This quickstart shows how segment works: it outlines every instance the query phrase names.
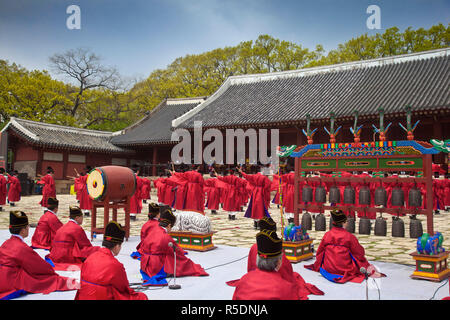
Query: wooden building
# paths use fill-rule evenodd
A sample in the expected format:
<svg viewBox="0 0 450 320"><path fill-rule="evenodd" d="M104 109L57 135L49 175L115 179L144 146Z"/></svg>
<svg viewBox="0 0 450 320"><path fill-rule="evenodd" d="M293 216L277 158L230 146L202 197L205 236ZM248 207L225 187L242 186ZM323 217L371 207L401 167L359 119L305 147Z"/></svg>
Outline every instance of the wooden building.
<svg viewBox="0 0 450 320"><path fill-rule="evenodd" d="M361 141L371 141L379 139L372 126L379 127L379 108L384 109L384 125L391 123L386 140L406 140L406 133L399 124L406 124L405 106L411 106L413 123L420 120L414 135L416 140L428 141L433 138L444 140L450 138L450 77L449 60L450 48L418 53L282 72L229 77L212 96L180 99L165 99L147 115L136 123L118 132L105 132L67 127L13 118L1 132L0 161L10 169L26 172L31 176L44 172L47 166L53 166L56 179L65 179L74 173L74 168L81 170L85 165L96 166L112 164L128 166L138 164L145 175L157 175L163 172L171 160L171 151L176 142L171 140L172 131L178 128L194 131L194 121L201 121L203 130L214 128L221 130L225 136L226 129L278 129L280 145L303 145L307 142L302 130L306 128L307 116L311 117L311 129L318 128L313 139L315 143L328 143L330 137L324 128L330 128L330 114L335 113L335 127L343 126L336 137L336 142L350 142L354 140L350 128L354 123L354 112L358 110L358 126L362 124ZM432 157L435 163L443 163L449 160L441 153Z"/></svg>

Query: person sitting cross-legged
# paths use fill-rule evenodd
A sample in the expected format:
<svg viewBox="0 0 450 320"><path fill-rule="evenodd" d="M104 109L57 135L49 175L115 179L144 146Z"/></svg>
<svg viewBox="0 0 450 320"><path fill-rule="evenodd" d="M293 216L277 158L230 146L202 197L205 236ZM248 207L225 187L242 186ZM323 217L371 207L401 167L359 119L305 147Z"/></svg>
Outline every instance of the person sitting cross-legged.
<svg viewBox="0 0 450 320"><path fill-rule="evenodd" d="M56 198L50 197L47 201L47 207L44 213L40 218L38 222L37 226L32 238L32 248L43 249L50 250L52 242L58 229L62 227L63 223L59 219L57 215L58 211L59 202Z"/></svg>
<svg viewBox="0 0 450 320"><path fill-rule="evenodd" d="M176 277L189 276L209 276L199 264L196 264L190 259L185 256L186 252L177 244L169 234L177 218L169 207L160 213L159 226L153 228L151 234L147 235L141 244L140 251L142 254L140 262L141 264L141 274L143 278L143 286L168 286L166 278L175 273ZM176 271L174 265L175 265L174 250L176 257Z"/></svg>
<svg viewBox="0 0 450 320"><path fill-rule="evenodd" d="M300 274L294 271L291 263L283 253L282 258L282 265L278 271L282 277L284 279L288 281L297 288L298 295L300 300L307 300L310 294L318 295L322 295L325 293L319 289L314 285L306 282ZM247 272L257 269L257 262L258 248L256 242L250 249L248 257ZM265 230L272 231L276 232L277 226L275 222L272 218L268 217L263 217L259 222L259 226L261 231ZM228 285L233 286L237 286L240 280L233 280L227 282Z"/></svg>
<svg viewBox="0 0 450 320"><path fill-rule="evenodd" d="M282 265L282 240L278 238L276 232L271 230L262 230L256 235L257 249L257 260L256 262L257 268L250 271L241 278L237 284L232 299L235 300L299 300L298 288L290 282L284 279L279 271Z"/></svg>
<svg viewBox="0 0 450 320"><path fill-rule="evenodd" d="M319 272L329 281L337 283L344 283L349 281L353 282L360 283L365 279L365 275L360 271L363 266L369 273L372 278L387 276L376 271L375 267L370 264L365 257L365 250L360 244L357 238L353 234L346 230L346 224L347 218L342 210L333 210L331 213L333 226L332 229L325 233L321 241L318 249L316 253L316 260L314 264L304 266L305 268Z"/></svg>
<svg viewBox="0 0 450 320"><path fill-rule="evenodd" d="M79 284L73 279L58 275L50 265L23 240L29 235L29 227L28 218L24 212L18 211L10 211L10 217L9 230L11 234L11 238L5 241L0 247L0 300L7 300L16 298L29 293L39 293L48 294L55 291L67 291L76 289Z"/></svg>
<svg viewBox="0 0 450 320"><path fill-rule="evenodd" d="M112 221L106 226L102 243L102 248L89 256L84 262L81 269L81 286L76 295L74 300L148 300L147 296L141 292L135 292L130 286L124 266L115 257L120 253L122 244L124 240L125 231L121 225L114 221Z"/></svg>
<svg viewBox="0 0 450 320"><path fill-rule="evenodd" d="M46 256L46 260L55 267L55 270L66 270L72 266L77 266L81 267L82 262L91 254L101 247L93 246L82 227L83 219L83 212L78 206L70 206L69 221L57 231L53 240L49 255Z"/></svg>

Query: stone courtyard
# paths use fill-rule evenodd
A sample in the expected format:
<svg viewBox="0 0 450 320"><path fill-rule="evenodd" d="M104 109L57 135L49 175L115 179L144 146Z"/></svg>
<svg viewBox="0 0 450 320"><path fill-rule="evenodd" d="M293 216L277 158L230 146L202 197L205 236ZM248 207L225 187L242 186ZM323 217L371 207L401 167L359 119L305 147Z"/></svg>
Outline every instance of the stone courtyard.
<svg viewBox="0 0 450 320"><path fill-rule="evenodd" d="M387 219L387 236L374 236L374 223L372 223L371 235L358 234L358 218L356 222L355 235L365 249L368 261L379 261L413 265L414 261L410 255L416 249L416 239L409 238L409 218L404 216L405 228L405 238L391 236L391 226L392 220L389 214L382 214ZM206 214L210 217L214 232L213 243L239 247L251 247L255 242L256 231L253 226L253 220L242 217L244 212L237 213L236 220L228 220L228 213L219 209L215 215L211 215L210 210L206 210ZM9 213L11 209L21 210L27 213L31 224L37 224L43 211L39 204L41 195L23 196L21 200L15 207L10 207L7 203L3 208L3 212L0 212L0 229L7 229L9 222ZM434 215L434 230L442 233L444 237L444 248L450 250L448 245L450 236L449 212L441 210L439 215ZM68 206L77 204L75 195L62 194L57 196L60 202L58 216L63 223L68 222ZM143 210L136 221L131 221L130 235L139 235L141 227L147 220L148 205L143 204ZM325 231L314 231L314 220L312 230L307 231L314 240L314 247L317 249ZM272 203L269 212L280 227L280 210ZM91 217L84 217L83 226L86 231L90 231ZM103 224L103 212L100 208L97 218L97 224L100 228ZM422 216L417 216L422 222L424 232L426 232L426 218ZM119 211L119 223L124 223L124 216L123 211ZM156 190L152 188L151 201L156 201ZM325 213L328 229L330 213Z"/></svg>

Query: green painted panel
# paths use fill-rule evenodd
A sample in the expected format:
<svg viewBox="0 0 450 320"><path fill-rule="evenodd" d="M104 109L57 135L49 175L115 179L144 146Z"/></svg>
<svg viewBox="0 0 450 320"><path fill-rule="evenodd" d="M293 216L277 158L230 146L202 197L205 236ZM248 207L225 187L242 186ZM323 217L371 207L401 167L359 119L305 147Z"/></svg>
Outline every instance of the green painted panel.
<svg viewBox="0 0 450 320"><path fill-rule="evenodd" d="M425 272L434 272L434 264L433 262L425 261L417 261L418 267L418 271Z"/></svg>
<svg viewBox="0 0 450 320"><path fill-rule="evenodd" d="M334 159L325 160L319 159L321 160L301 160L301 168L304 169L310 169L319 171L321 169L332 169L336 168L336 160Z"/></svg>
<svg viewBox="0 0 450 320"><path fill-rule="evenodd" d="M377 166L377 159L375 158L353 158L351 159L339 159L338 161L338 165L340 169L346 168L346 169L350 168L351 169L375 169Z"/></svg>
<svg viewBox="0 0 450 320"><path fill-rule="evenodd" d="M400 170L410 168L414 168L418 169L423 167L423 159L418 157L418 158L383 158L379 160L379 163L380 169L385 168L396 168Z"/></svg>

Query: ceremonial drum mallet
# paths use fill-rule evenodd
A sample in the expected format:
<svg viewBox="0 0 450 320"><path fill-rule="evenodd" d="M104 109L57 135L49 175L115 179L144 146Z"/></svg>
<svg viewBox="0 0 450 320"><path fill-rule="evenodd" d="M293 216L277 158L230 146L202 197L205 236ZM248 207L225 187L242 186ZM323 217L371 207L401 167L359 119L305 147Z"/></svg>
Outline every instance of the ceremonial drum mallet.
<svg viewBox="0 0 450 320"><path fill-rule="evenodd" d="M176 247L172 244L174 243L170 242L168 244L169 247L173 248L174 254L174 283L173 285L169 285L169 289L180 289L181 287L181 285L177 285L176 282Z"/></svg>

